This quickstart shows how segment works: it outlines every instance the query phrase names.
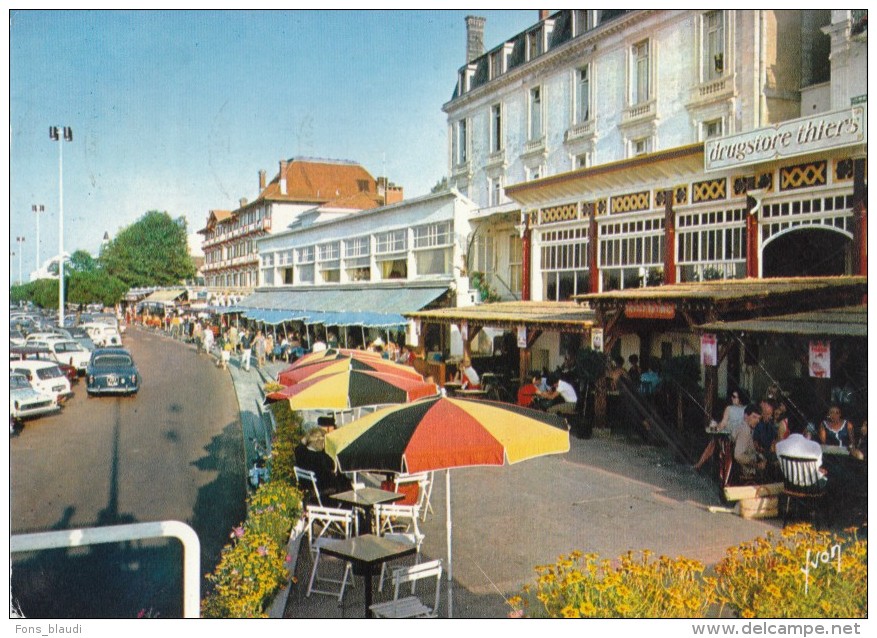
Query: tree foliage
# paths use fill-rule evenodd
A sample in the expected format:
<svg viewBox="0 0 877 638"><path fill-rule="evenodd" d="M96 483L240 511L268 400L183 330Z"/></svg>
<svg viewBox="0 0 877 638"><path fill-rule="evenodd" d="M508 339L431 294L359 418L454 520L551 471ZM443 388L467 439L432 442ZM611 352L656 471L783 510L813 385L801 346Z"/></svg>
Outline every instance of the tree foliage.
<svg viewBox="0 0 877 638"><path fill-rule="evenodd" d="M82 272L93 272L98 269L98 262L87 250L76 250L70 257L68 264L70 269L73 271Z"/></svg>
<svg viewBox="0 0 877 638"><path fill-rule="evenodd" d="M97 269L89 271L74 271L66 283L66 299L71 303L80 304L99 303L106 307L112 307L123 298L128 290L128 286L123 281L101 269Z"/></svg>
<svg viewBox="0 0 877 638"><path fill-rule="evenodd" d="M10 301L16 303L23 301L29 301L40 307L50 309L56 309L58 306L58 279L41 279L39 280L16 286L12 286L10 290Z"/></svg>
<svg viewBox="0 0 877 638"><path fill-rule="evenodd" d="M181 217L174 221L166 211L149 211L133 224L123 229L104 248L99 262L109 274L116 277L129 286L134 287L175 285L194 276L196 271L188 250L185 219Z"/></svg>

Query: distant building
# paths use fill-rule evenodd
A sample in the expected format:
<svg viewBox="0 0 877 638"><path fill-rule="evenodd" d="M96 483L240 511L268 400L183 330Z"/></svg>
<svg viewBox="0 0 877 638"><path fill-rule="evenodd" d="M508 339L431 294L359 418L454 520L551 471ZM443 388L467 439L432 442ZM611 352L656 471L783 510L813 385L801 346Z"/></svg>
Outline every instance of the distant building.
<svg viewBox="0 0 877 638"><path fill-rule="evenodd" d="M305 213L312 219L325 220L403 200L403 189L382 178L376 179L357 163L337 160L305 158L280 160L278 174L267 184L265 171L259 171L259 194L252 203L242 198L236 210L211 210L208 216L206 226L197 232L204 236L202 245L205 261L202 272L207 286L242 291L250 290L259 285L259 258L256 241L285 230L298 222Z"/></svg>
<svg viewBox="0 0 877 638"><path fill-rule="evenodd" d="M37 270L30 272L30 281L36 281L42 279L59 279L59 270L58 265L59 261L58 256L53 256L43 262L43 264ZM69 271L70 263L70 253L64 253L65 273Z"/></svg>

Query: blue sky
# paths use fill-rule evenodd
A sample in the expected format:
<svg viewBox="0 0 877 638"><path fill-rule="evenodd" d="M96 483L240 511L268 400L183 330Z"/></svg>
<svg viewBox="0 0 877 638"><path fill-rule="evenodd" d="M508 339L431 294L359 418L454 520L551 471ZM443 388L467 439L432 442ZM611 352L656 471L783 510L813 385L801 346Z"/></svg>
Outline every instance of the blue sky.
<svg viewBox="0 0 877 638"><path fill-rule="evenodd" d="M465 63L465 15L484 15L486 50L537 22L537 9L521 11L489 10L407 11L144 11L22 11L10 15L10 250L19 252L15 237L24 236L23 266L25 275L36 266L36 225L31 204L46 205L40 224L40 259L58 253L59 151L63 153L64 247L69 252L81 248L96 254L105 230L112 236L151 209L187 217L190 233L202 227L210 209L234 209L239 199L257 196L259 169L276 175L279 159L300 155L355 160L376 176L383 174L405 188L406 198L424 194L446 173L446 116L440 109L452 94L457 69ZM73 127L74 141L62 146L48 138L49 125ZM18 274L18 256L9 262L14 280Z"/></svg>

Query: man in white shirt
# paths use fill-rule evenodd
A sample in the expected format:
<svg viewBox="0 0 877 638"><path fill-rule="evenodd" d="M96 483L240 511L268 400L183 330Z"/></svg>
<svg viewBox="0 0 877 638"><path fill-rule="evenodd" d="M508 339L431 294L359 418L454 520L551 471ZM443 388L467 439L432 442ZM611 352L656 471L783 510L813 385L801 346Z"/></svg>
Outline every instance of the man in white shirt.
<svg viewBox="0 0 877 638"><path fill-rule="evenodd" d="M821 476L818 483L823 484L827 481L827 472L822 466L822 450L820 444L815 441L806 438L802 433L805 427L796 420L798 419L792 419L789 426L792 433L786 438L776 443L776 451L777 457L783 456L810 459L817 461Z"/></svg>
<svg viewBox="0 0 877 638"><path fill-rule="evenodd" d="M547 411L550 413L560 413L567 414L574 413L577 400L577 395L575 390L572 385L556 376L549 377L549 387L548 391L538 393L538 396L545 398L551 402Z"/></svg>

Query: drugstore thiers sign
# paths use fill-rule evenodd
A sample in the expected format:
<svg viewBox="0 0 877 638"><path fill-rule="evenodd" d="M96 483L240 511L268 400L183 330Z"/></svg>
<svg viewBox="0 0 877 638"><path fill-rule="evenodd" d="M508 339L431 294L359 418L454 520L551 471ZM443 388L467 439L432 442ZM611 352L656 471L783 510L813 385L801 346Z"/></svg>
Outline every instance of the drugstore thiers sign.
<svg viewBox="0 0 877 638"><path fill-rule="evenodd" d="M773 126L705 142L704 157L705 171L744 166L785 157L791 157L821 150L863 143L867 141L864 105L857 105L850 109L779 123Z"/></svg>

